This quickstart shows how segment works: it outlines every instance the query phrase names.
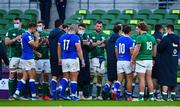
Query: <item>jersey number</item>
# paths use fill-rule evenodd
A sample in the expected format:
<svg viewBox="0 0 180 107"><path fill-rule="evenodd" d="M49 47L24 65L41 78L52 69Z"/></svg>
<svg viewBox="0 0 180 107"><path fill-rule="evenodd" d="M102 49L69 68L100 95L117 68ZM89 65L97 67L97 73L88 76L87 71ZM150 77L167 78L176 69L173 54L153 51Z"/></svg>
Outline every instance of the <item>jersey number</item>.
<svg viewBox="0 0 180 107"><path fill-rule="evenodd" d="M152 42L146 42L147 46L147 50L152 50Z"/></svg>
<svg viewBox="0 0 180 107"><path fill-rule="evenodd" d="M121 44L120 42L119 47L119 54L124 54L125 52L125 44Z"/></svg>
<svg viewBox="0 0 180 107"><path fill-rule="evenodd" d="M63 41L64 43L64 50L66 50L67 51L69 47L70 40L65 40Z"/></svg>

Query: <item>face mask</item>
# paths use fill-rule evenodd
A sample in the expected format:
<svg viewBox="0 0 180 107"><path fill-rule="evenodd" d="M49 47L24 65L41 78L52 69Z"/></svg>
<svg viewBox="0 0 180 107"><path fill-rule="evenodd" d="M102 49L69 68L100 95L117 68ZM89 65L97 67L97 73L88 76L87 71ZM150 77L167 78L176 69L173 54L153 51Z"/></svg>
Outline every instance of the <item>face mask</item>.
<svg viewBox="0 0 180 107"><path fill-rule="evenodd" d="M37 27L37 31L40 32L42 32L42 27Z"/></svg>
<svg viewBox="0 0 180 107"><path fill-rule="evenodd" d="M78 33L81 35L85 34L84 33L84 30L80 30Z"/></svg>
<svg viewBox="0 0 180 107"><path fill-rule="evenodd" d="M18 29L20 25L18 24L14 24L14 28L17 29Z"/></svg>

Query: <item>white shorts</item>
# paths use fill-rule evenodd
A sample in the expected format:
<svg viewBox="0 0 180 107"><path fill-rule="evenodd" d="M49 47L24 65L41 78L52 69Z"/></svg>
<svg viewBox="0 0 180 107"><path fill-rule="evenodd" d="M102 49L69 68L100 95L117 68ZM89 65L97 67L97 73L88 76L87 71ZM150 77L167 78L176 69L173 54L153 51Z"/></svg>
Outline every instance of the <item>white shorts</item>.
<svg viewBox="0 0 180 107"><path fill-rule="evenodd" d="M13 57L9 59L10 61L9 68L12 69L18 69L19 68L20 70L21 67L20 60L21 59L17 57Z"/></svg>
<svg viewBox="0 0 180 107"><path fill-rule="evenodd" d="M21 59L20 62L21 65L23 70L24 70L28 71L36 68L35 65L35 60L33 59L27 60Z"/></svg>
<svg viewBox="0 0 180 107"><path fill-rule="evenodd" d="M78 58L76 59L62 59L62 72L76 72L80 71L80 67L79 60Z"/></svg>
<svg viewBox="0 0 180 107"><path fill-rule="evenodd" d="M100 62L100 59L98 58L92 58L90 62L91 71L91 75L92 73L93 75L97 72L98 75L103 75L105 72L105 61Z"/></svg>
<svg viewBox="0 0 180 107"><path fill-rule="evenodd" d="M130 64L130 61L118 61L117 64L117 73L121 73L130 74L132 71Z"/></svg>
<svg viewBox="0 0 180 107"><path fill-rule="evenodd" d="M38 72L42 72L42 71L46 73L50 73L51 69L50 68L50 61L47 59L40 59L36 61L36 71Z"/></svg>
<svg viewBox="0 0 180 107"><path fill-rule="evenodd" d="M136 70L135 71L139 73L146 73L147 69L148 71L152 71L153 64L152 60L143 60L141 61L136 61Z"/></svg>

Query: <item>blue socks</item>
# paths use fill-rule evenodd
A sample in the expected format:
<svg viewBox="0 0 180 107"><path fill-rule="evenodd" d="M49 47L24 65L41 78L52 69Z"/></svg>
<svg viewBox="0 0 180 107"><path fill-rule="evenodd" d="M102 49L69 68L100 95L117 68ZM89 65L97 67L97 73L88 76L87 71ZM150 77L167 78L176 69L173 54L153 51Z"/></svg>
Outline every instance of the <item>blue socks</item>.
<svg viewBox="0 0 180 107"><path fill-rule="evenodd" d="M118 81L117 80L114 84L114 91L117 91L121 85L122 84Z"/></svg>
<svg viewBox="0 0 180 107"><path fill-rule="evenodd" d="M17 88L15 92L16 95L19 95L21 90L22 90L23 86L25 85L26 81L25 82L22 78L18 83Z"/></svg>
<svg viewBox="0 0 180 107"><path fill-rule="evenodd" d="M60 91L60 96L65 96L66 89L68 84L68 80L65 78L64 78L60 80L60 87L59 85Z"/></svg>
<svg viewBox="0 0 180 107"><path fill-rule="evenodd" d="M56 89L57 81L54 79L52 79L50 84L51 86L52 98L54 100L58 99L57 98L57 94Z"/></svg>
<svg viewBox="0 0 180 107"><path fill-rule="evenodd" d="M77 88L77 82L75 81L71 81L70 88L71 86L71 94L72 96L76 96Z"/></svg>
<svg viewBox="0 0 180 107"><path fill-rule="evenodd" d="M29 82L30 89L31 95L32 97L36 97L35 86L35 80L34 79L30 79Z"/></svg>
<svg viewBox="0 0 180 107"><path fill-rule="evenodd" d="M110 90L110 86L107 82L104 87L104 91L107 92L111 91Z"/></svg>

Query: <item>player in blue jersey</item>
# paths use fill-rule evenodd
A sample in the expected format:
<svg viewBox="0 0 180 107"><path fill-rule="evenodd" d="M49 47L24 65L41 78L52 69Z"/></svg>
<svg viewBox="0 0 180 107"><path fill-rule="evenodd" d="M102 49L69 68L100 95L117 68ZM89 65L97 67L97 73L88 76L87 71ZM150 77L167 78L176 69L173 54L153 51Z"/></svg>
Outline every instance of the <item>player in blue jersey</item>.
<svg viewBox="0 0 180 107"><path fill-rule="evenodd" d="M130 63L131 59L131 54L133 50L133 40L129 37L131 34L131 26L130 28L127 24L125 27L124 25L123 32L124 33L116 42L115 47L116 57L118 61L117 62L117 73L118 77L116 82L114 84L114 89L112 91L112 98L113 100L117 100L118 94L120 94L121 90L120 92L119 87L121 86L122 82L126 75L126 81L127 79L126 85L126 89L127 89L126 93L126 97L128 101L132 101L132 81L133 77Z"/></svg>
<svg viewBox="0 0 180 107"><path fill-rule="evenodd" d="M35 33L35 35L34 33L36 39L34 42L32 34L33 33L36 31L36 24L32 23L31 22L28 26L28 28L27 32L25 32L22 36L21 45L22 49L22 53L20 63L22 67L23 72L23 76L21 80L18 83L15 94L12 96L16 99L20 98L19 97L19 94L25 84L28 79L29 79L29 84L31 95L32 96L31 100L37 100L35 89L35 63L33 53L33 48L37 48L39 43L39 39L40 39L39 35Z"/></svg>
<svg viewBox="0 0 180 107"><path fill-rule="evenodd" d="M84 60L82 51L81 46L80 39L76 34L78 31L78 27L74 25L71 25L69 29L69 32L61 36L58 43L58 52L59 64L62 64L63 77L64 78L60 80L60 88L59 86L60 92L60 98L65 99L65 100L69 99L68 97L66 97L65 91L68 84L68 80L70 79L70 86L71 90L70 95L70 99L75 101L79 100L80 99L76 96L77 88L77 80L78 72L80 69L79 62L79 58L80 58L82 65L82 67L85 67L85 62Z"/></svg>

